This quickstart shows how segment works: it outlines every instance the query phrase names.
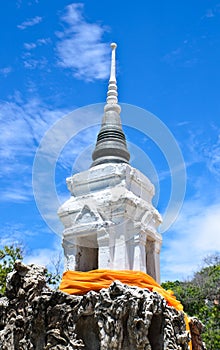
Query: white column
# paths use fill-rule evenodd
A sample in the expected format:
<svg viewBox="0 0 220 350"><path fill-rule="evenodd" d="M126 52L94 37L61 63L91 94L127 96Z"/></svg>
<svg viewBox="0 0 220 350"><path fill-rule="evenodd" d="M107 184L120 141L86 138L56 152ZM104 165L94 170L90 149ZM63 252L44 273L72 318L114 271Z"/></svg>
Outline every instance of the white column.
<svg viewBox="0 0 220 350"><path fill-rule="evenodd" d="M125 270L129 269L127 253L126 245L126 241L125 228L124 223L120 223L122 224L115 225L112 229L110 233L112 237L111 238L111 242L113 243L114 247L114 253L112 263L111 262L112 269L117 270Z"/></svg>
<svg viewBox="0 0 220 350"><path fill-rule="evenodd" d="M76 270L76 255L77 247L75 244L71 243L67 240L63 239L62 245L64 250L64 271L71 270Z"/></svg>
<svg viewBox="0 0 220 350"><path fill-rule="evenodd" d="M98 269L109 269L111 265L111 260L109 242L109 228L107 229L102 228L97 232L97 236L98 254Z"/></svg>
<svg viewBox="0 0 220 350"><path fill-rule="evenodd" d="M160 251L162 243L162 241L160 240L156 240L155 245L155 266L156 278L155 278L158 283L160 283Z"/></svg>
<svg viewBox="0 0 220 350"><path fill-rule="evenodd" d="M134 259L132 269L135 270L141 271L146 273L147 270L146 265L146 236L147 236L146 232L141 231L138 235L136 235L134 243L135 244L134 249Z"/></svg>

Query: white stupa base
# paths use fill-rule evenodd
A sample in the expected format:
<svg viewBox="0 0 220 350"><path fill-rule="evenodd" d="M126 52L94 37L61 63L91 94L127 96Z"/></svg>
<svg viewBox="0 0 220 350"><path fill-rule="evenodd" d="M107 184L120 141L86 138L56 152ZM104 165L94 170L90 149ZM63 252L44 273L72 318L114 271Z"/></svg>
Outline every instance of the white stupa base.
<svg viewBox="0 0 220 350"><path fill-rule="evenodd" d="M161 221L160 213L152 206L151 201L154 194L154 187L144 175L129 165L124 163L116 164L110 163L95 166L87 171L77 174L67 180L68 188L73 196L61 206L58 213L65 227L63 234L63 245L66 262L66 269L85 271L95 269L138 270L148 273L159 282L160 278L160 266L159 259L162 240L161 235L157 232L157 228Z"/></svg>

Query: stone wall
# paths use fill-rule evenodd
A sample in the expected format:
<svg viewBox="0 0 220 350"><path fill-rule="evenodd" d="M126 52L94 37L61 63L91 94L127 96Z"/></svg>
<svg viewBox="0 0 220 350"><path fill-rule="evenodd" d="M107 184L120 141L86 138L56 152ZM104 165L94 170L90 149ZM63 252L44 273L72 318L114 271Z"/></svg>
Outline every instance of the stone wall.
<svg viewBox="0 0 220 350"><path fill-rule="evenodd" d="M163 298L157 293L135 287L129 287L117 281L113 282L109 289L103 289L98 293L92 291L83 296L71 296L59 291L54 291L46 286L44 268L34 265L27 266L20 262L16 262L14 271L8 276L6 297L0 298L0 350L41 350L45 349L68 350L78 349L97 350L163 350L187 350L188 346L189 335L185 328L184 314L168 306ZM204 345L201 341L200 330L201 325L198 320L193 320L193 325L196 336L194 343L194 350L205 350Z"/></svg>

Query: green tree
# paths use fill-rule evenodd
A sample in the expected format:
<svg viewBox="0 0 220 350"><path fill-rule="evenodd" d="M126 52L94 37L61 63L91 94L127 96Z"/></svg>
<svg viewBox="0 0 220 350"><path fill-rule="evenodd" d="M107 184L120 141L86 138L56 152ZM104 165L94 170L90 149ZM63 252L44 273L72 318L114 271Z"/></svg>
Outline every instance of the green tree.
<svg viewBox="0 0 220 350"><path fill-rule="evenodd" d="M220 310L220 254L217 253L204 259L205 264L199 271L195 273L191 280L183 282L178 281L172 282L169 281L162 284L163 288L172 290L179 301L183 304L185 312L190 316L197 316L205 326L205 331L202 336L205 343L206 343L207 349L212 350L220 349L220 337L219 333L220 327L220 316L219 318Z"/></svg>
<svg viewBox="0 0 220 350"><path fill-rule="evenodd" d="M6 283L7 275L11 272L13 271L13 267L16 260L23 260L23 250L22 246L11 245L9 246L5 245L1 250L0 248L0 296L5 294L6 287ZM57 289L61 278L60 270L61 262L61 256L60 254L57 258L52 260L53 269L53 273L47 269L46 274L46 278L47 282L52 288Z"/></svg>
<svg viewBox="0 0 220 350"><path fill-rule="evenodd" d="M0 249L0 294L4 295L6 287L6 280L8 273L10 273L13 269L14 264L16 260L22 260L23 258L22 248L21 247L12 245L8 246L7 245L2 249Z"/></svg>
<svg viewBox="0 0 220 350"><path fill-rule="evenodd" d="M51 264L53 267L53 272L47 270L46 275L47 279L47 283L49 284L51 288L56 289L58 289L61 279L62 261L62 256L61 251L59 254L54 257L51 258Z"/></svg>

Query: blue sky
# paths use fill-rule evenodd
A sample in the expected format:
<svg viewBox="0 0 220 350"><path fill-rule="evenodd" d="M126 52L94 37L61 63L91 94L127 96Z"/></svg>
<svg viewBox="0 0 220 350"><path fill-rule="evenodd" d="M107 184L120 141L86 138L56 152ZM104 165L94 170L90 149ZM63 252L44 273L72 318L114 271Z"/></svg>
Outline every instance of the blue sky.
<svg viewBox="0 0 220 350"><path fill-rule="evenodd" d="M220 196L220 140L219 136L220 124L220 68L220 1L155 1L123 2L85 1L80 3L70 1L17 0L0 3L0 34L0 112L1 134L0 142L1 220L1 245L19 241L25 246L26 254L25 261L49 264L60 251L60 236L52 232L39 213L33 193L32 168L37 149L45 133L72 111L74 127L79 126L76 108L105 102L110 62L110 42L117 42L117 76L120 102L139 107L152 113L164 123L176 139L183 155L187 176L186 193L182 208L176 221L163 235L163 245L161 255L161 270L162 280L187 278L198 268L204 256L219 250ZM133 159L132 165L136 166L140 157L146 157L148 166L141 168L154 182L156 173L157 209L163 214L166 209L171 190L171 178L166 157L155 142L142 133L127 126L125 114L125 128ZM58 156L55 172L55 184L60 203L69 196L65 183L65 178L89 165L89 158L96 139L98 125L82 130L69 141ZM53 213L55 218L57 209L53 198L45 202L48 206L48 217ZM58 140L54 139L49 150L53 153ZM143 130L148 129L143 115ZM45 172L45 184L49 178Z"/></svg>

